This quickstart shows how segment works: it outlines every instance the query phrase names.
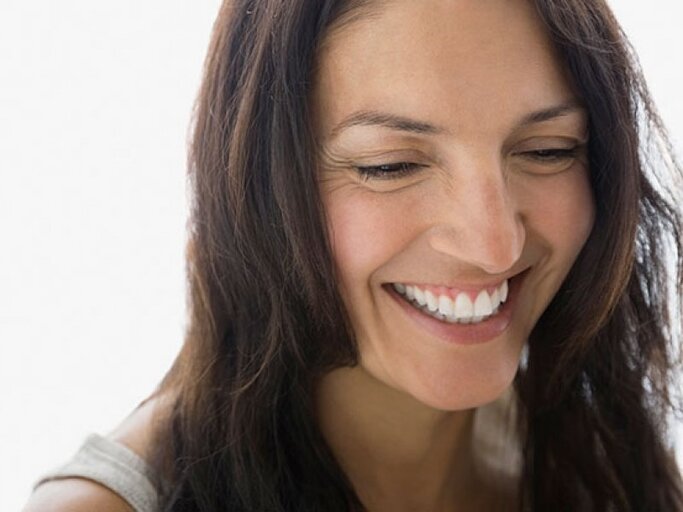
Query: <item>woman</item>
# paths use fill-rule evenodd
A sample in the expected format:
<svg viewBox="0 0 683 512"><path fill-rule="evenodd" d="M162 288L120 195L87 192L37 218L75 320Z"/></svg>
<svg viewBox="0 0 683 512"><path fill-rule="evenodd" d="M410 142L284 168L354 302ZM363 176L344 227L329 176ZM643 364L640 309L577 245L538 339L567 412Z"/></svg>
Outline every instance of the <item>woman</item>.
<svg viewBox="0 0 683 512"><path fill-rule="evenodd" d="M192 314L185 345L154 397L105 439L97 438L81 452L81 467L46 476L27 510L37 510L49 486L54 510L97 510L236 511L481 511L516 510L683 511L682 480L666 442L665 416L672 404L670 392L682 282L681 215L673 183L681 175L628 45L605 3L594 0L481 1L474 0L234 1L225 3L218 18L197 105L190 165L194 200L188 257ZM89 477L107 488L68 477ZM119 462L96 462L98 452ZM517 448L521 459L502 459ZM502 440L503 452L489 443Z"/></svg>

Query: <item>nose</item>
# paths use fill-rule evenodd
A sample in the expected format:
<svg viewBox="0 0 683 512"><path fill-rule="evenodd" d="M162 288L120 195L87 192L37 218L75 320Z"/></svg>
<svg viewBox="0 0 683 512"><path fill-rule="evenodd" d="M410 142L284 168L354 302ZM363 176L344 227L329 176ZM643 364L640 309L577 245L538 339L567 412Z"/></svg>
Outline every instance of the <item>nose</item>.
<svg viewBox="0 0 683 512"><path fill-rule="evenodd" d="M510 186L500 163L489 161L487 166L480 165L471 168L471 172L459 173L450 180L447 186L441 187L439 205L439 220L432 226L429 242L433 249L468 264L478 267L491 275L506 272L519 260L525 243L526 231L523 217L517 206L517 200Z"/></svg>

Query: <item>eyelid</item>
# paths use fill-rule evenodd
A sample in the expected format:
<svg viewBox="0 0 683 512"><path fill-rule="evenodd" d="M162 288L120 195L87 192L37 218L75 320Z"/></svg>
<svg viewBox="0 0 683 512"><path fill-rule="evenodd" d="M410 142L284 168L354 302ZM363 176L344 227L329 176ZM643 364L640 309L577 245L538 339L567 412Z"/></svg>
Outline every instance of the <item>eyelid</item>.
<svg viewBox="0 0 683 512"><path fill-rule="evenodd" d="M521 156L533 160L535 160L546 163L550 163L568 159L574 159L578 157L580 152L580 147L579 145L571 147L556 147L540 148L518 152L513 154L513 156Z"/></svg>
<svg viewBox="0 0 683 512"><path fill-rule="evenodd" d="M423 164L419 164L414 162L404 161L397 161L395 162L389 162L366 166L358 165L354 166L355 171L359 174L363 181L367 181L371 179L378 180L392 180L413 175L421 169L430 166ZM389 169L382 170L383 167Z"/></svg>
<svg viewBox="0 0 683 512"><path fill-rule="evenodd" d="M572 150L583 151L587 146L588 139L581 136L559 135L553 136L534 136L513 142L503 147L503 154L511 156L537 151L564 150Z"/></svg>
<svg viewBox="0 0 683 512"><path fill-rule="evenodd" d="M537 136L528 138L508 146L506 153L513 152L520 152L544 149L566 149L583 146L587 144L587 138L583 137L563 136Z"/></svg>
<svg viewBox="0 0 683 512"><path fill-rule="evenodd" d="M536 146L536 149L525 149L514 152L509 156L514 157L513 164L518 170L526 174L541 176L552 176L566 171L575 167L577 163L581 162L585 165L584 157L586 144L575 144L571 146L550 146L542 147Z"/></svg>

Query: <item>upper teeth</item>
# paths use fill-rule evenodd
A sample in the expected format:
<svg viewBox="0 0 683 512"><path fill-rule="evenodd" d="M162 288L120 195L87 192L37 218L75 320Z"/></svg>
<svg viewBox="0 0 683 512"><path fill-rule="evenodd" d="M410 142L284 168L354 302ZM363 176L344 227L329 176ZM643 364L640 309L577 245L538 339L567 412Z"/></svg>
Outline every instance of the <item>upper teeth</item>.
<svg viewBox="0 0 683 512"><path fill-rule="evenodd" d="M410 300L416 302L421 306L425 306L430 312L442 314L446 318L461 320L466 319L475 319L488 316L495 312L501 303L506 301L508 294L508 281L506 280L490 294L486 289L481 290L473 301L468 293L462 292L455 294L455 299L448 295L436 294L429 290L425 290L415 285L407 285L400 283L394 283L393 287L401 294L405 296Z"/></svg>

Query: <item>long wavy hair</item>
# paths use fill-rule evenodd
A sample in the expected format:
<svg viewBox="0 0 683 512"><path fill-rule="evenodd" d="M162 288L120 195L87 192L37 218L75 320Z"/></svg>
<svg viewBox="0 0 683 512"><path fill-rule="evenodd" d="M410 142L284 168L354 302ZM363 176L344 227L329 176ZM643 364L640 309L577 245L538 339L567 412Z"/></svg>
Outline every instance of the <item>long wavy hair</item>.
<svg viewBox="0 0 683 512"><path fill-rule="evenodd" d="M376 1L350 0L225 0L216 21L195 109L189 157L189 180L193 196L187 255L189 318L184 346L156 393L173 397L168 413L158 419L150 460L161 476L158 484L162 511L345 512L364 509L316 425L312 398L316 379L333 368L358 363L353 331L339 293L316 177L317 153L309 106L318 47L328 32L375 8ZM683 511L683 488L667 431L668 414L678 407L673 385L680 354L683 272L681 192L682 173L627 40L604 0L535 0L536 8L590 115L589 165L597 209L594 229L567 278L530 335L528 359L513 382L519 399L523 462L516 509L540 511Z"/></svg>

